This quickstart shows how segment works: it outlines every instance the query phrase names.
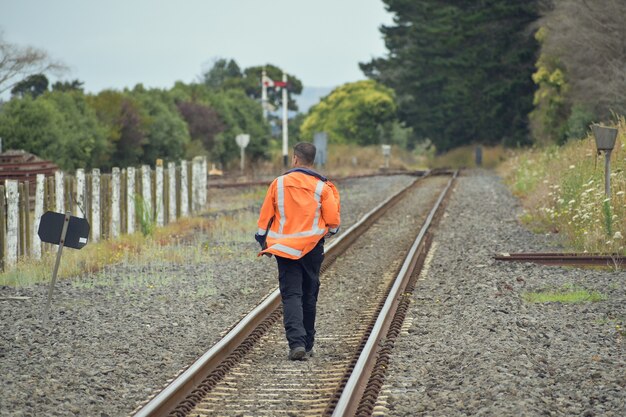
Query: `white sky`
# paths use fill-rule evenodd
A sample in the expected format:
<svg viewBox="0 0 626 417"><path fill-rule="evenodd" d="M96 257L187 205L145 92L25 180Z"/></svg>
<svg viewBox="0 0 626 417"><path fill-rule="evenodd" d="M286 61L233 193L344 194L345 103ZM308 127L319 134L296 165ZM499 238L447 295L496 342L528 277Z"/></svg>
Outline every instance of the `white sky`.
<svg viewBox="0 0 626 417"><path fill-rule="evenodd" d="M357 64L386 54L379 27L391 23L391 15L387 13L381 0L156 0L0 0L0 27L6 41L24 46L29 45L46 50L51 56L71 67L63 79L80 79L89 93L108 88L122 89L140 82L147 87L169 88L178 80L189 82L195 80L214 58L234 58L242 69L249 66L271 63L299 77L305 86L331 87L364 78Z"/></svg>

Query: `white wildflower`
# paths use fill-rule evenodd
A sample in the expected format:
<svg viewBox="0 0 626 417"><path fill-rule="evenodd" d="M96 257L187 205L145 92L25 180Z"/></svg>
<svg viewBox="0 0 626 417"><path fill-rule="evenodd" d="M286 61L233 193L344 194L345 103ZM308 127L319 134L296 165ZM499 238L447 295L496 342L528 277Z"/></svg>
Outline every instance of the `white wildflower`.
<svg viewBox="0 0 626 417"><path fill-rule="evenodd" d="M569 205L571 205L575 203L575 200L573 199L569 201L568 204Z"/></svg>
<svg viewBox="0 0 626 417"><path fill-rule="evenodd" d="M618 196L622 196L626 193L623 191L619 191L615 194Z"/></svg>
<svg viewBox="0 0 626 417"><path fill-rule="evenodd" d="M614 240L623 239L623 237L621 233L622 232L617 231L617 233L616 231L613 237Z"/></svg>
<svg viewBox="0 0 626 417"><path fill-rule="evenodd" d="M570 164L569 169L575 169L575 165L571 165Z"/></svg>
<svg viewBox="0 0 626 417"><path fill-rule="evenodd" d="M563 204L564 203L564 199L560 198L557 200L558 205L559 204Z"/></svg>

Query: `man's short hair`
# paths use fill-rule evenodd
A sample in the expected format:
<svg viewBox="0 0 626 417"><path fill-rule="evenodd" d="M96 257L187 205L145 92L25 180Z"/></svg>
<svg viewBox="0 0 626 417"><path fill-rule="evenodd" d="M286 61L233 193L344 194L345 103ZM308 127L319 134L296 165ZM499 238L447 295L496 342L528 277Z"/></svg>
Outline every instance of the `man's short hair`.
<svg viewBox="0 0 626 417"><path fill-rule="evenodd" d="M313 144L305 142L300 142L294 146L294 153L303 164L308 165L313 165L315 160L316 152L316 148Z"/></svg>

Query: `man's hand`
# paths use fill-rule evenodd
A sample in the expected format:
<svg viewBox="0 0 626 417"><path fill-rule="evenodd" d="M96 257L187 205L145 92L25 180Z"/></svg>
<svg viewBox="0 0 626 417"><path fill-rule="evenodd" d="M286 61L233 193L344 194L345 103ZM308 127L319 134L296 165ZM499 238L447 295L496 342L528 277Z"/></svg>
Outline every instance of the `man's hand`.
<svg viewBox="0 0 626 417"><path fill-rule="evenodd" d="M255 235L255 240L260 244L261 248L261 250L263 250L267 248L266 239L267 235L259 235L257 232Z"/></svg>

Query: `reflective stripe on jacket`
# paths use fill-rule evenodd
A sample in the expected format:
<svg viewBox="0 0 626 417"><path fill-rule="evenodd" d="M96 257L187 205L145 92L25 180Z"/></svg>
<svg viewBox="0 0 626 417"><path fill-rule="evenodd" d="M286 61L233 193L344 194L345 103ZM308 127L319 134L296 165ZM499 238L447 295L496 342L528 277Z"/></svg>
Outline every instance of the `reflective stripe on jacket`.
<svg viewBox="0 0 626 417"><path fill-rule="evenodd" d="M269 187L263 204L258 222L258 234L262 236L267 235L266 242L267 248L258 254L269 253L285 258L298 259L313 249L329 230L336 231L340 224L340 204L338 191L330 181L324 181L319 174L301 169L295 169L275 179Z"/></svg>

